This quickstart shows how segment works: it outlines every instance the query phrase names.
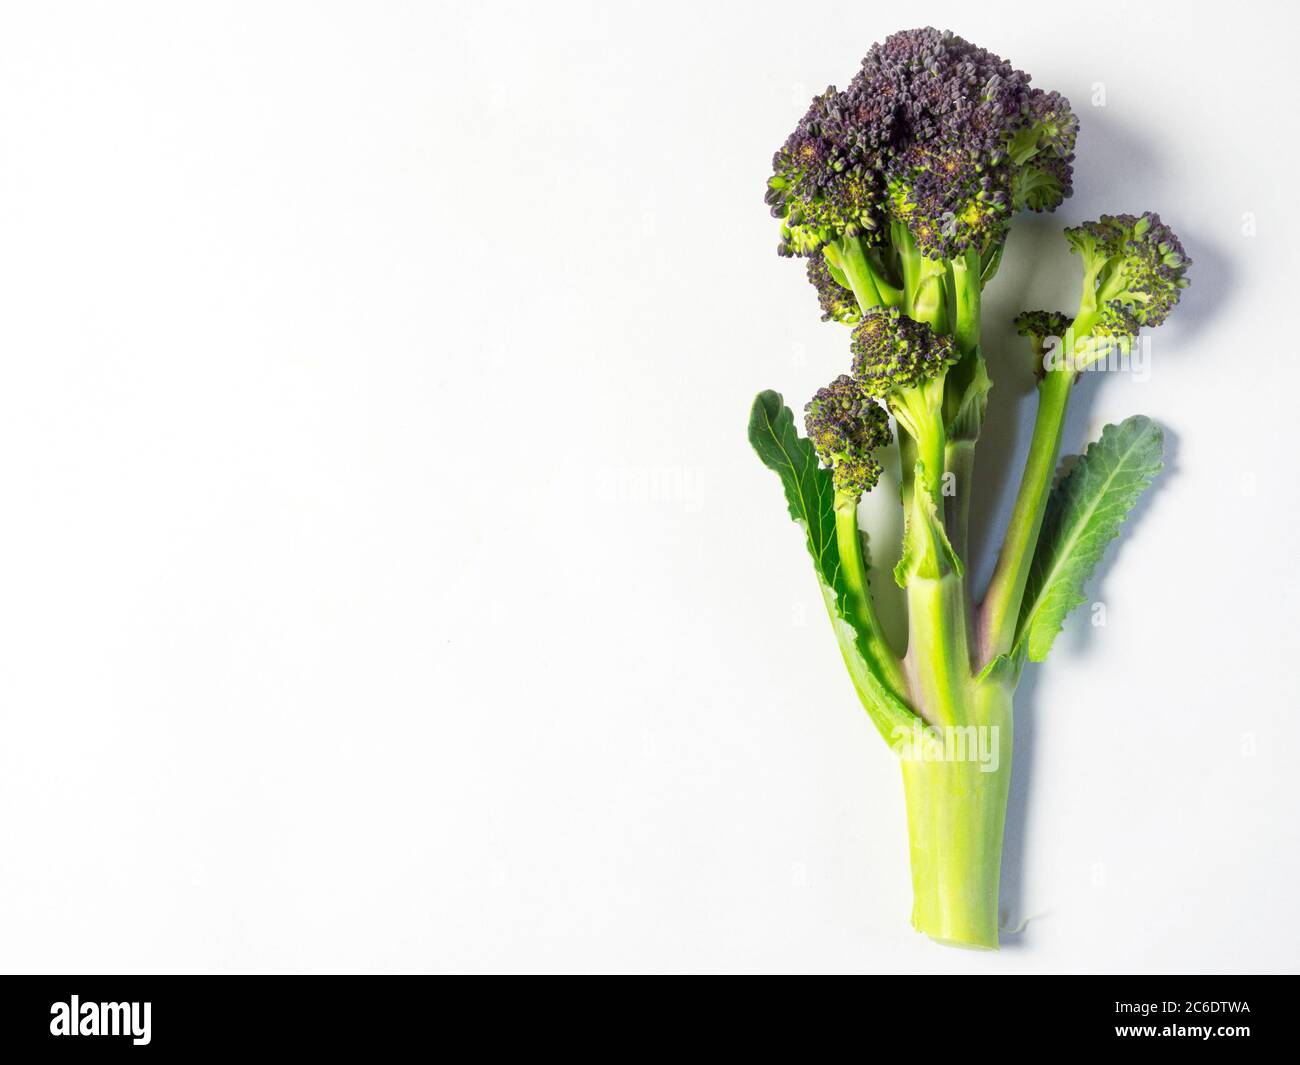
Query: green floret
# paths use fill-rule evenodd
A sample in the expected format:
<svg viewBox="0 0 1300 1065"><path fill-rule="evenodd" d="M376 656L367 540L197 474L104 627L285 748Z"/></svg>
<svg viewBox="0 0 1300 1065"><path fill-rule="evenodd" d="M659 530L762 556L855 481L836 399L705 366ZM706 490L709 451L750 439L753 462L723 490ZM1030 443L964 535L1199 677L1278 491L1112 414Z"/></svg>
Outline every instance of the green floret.
<svg viewBox="0 0 1300 1065"><path fill-rule="evenodd" d="M822 312L822 320L853 324L860 320L861 312L853 291L835 278L835 272L826 261L820 250L808 258L807 276L816 290Z"/></svg>
<svg viewBox="0 0 1300 1065"><path fill-rule="evenodd" d="M1065 228L1064 234L1072 249L1083 258L1086 270L1094 267L1099 271L1108 260L1119 253L1120 245L1120 232L1109 220L1109 216L1102 216L1101 220L1085 222L1073 227Z"/></svg>
<svg viewBox="0 0 1300 1065"><path fill-rule="evenodd" d="M1081 310L1076 328L1082 335L1098 335L1097 328L1106 329L1106 336L1119 336L1126 327L1130 336L1140 327L1154 327L1163 323L1179 300L1182 289L1188 285L1187 268L1192 264L1176 234L1150 211L1142 215L1103 215L1100 219L1065 230L1072 248L1083 257L1085 273Z"/></svg>
<svg viewBox="0 0 1300 1065"><path fill-rule="evenodd" d="M1053 212L1071 193L1069 182L1069 163L1057 156L1046 156L1016 168L1012 184L1012 205L1017 210L1024 207L1036 212Z"/></svg>
<svg viewBox="0 0 1300 1065"><path fill-rule="evenodd" d="M836 491L859 496L878 484L883 468L871 452L888 444L892 438L885 411L873 401L859 382L843 374L829 385L819 390L805 407L805 424L807 435L822 463L833 470L833 481Z"/></svg>
<svg viewBox="0 0 1300 1065"><path fill-rule="evenodd" d="M1125 347L1138 333L1142 325L1138 318L1127 307L1117 302L1104 304L1091 331L1091 337L1106 338L1112 341L1123 341Z"/></svg>
<svg viewBox="0 0 1300 1065"><path fill-rule="evenodd" d="M833 486L837 492L858 497L875 487L883 471L883 467L869 452L855 451L844 454L835 462L833 472ZM887 427L887 417L882 409L877 406L886 422Z"/></svg>
<svg viewBox="0 0 1300 1065"><path fill-rule="evenodd" d="M1141 216L1117 215L1108 219L1122 231L1120 259L1112 278L1103 282L1102 297L1111 296L1104 302L1117 302L1127 307L1139 325L1153 327L1162 324L1178 301L1182 290L1189 282L1185 274L1191 262L1176 234L1153 213L1149 212Z"/></svg>
<svg viewBox="0 0 1300 1065"><path fill-rule="evenodd" d="M1031 160L1051 156L1064 159L1072 159L1079 126L1078 118L1072 111L1068 100L1059 93L1033 89L1024 106L1024 124L1009 138L1007 150L1015 165L1021 165Z"/></svg>
<svg viewBox="0 0 1300 1065"><path fill-rule="evenodd" d="M1133 342L1142 326L1130 309L1119 302L1110 302L1101 307L1089 337L1081 341L1076 341L1078 349L1075 360L1076 368L1082 369L1109 357L1112 352L1127 354L1131 351Z"/></svg>
<svg viewBox="0 0 1300 1065"><path fill-rule="evenodd" d="M1023 112L1024 124L1009 139L1007 149L1014 171L1012 182L1012 205L1015 210L1025 207L1038 212L1055 210L1072 192L1072 164L1079 123L1066 99L1058 93L1031 90Z"/></svg>

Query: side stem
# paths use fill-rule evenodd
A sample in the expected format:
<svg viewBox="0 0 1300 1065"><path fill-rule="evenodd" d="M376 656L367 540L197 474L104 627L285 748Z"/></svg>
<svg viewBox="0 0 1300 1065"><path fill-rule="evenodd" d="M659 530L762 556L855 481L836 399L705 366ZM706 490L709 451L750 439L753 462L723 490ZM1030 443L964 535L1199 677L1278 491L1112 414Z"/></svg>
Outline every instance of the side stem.
<svg viewBox="0 0 1300 1065"><path fill-rule="evenodd" d="M1066 369L1047 372L1039 385L1039 403L1028 458L996 567L980 611L980 631L984 663L1010 650L1032 559L1056 468L1070 391L1075 375Z"/></svg>

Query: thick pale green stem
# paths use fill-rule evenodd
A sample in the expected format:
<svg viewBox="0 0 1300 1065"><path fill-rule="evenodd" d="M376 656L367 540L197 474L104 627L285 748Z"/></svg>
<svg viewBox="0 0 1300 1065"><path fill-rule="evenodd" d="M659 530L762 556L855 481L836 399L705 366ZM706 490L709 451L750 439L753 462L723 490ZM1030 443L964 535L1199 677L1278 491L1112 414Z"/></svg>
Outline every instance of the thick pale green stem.
<svg viewBox="0 0 1300 1065"><path fill-rule="evenodd" d="M1057 464L1069 395L1075 375L1069 370L1047 372L1039 385L1039 404L1027 462L995 570L980 612L982 655L984 663L1010 650L1028 574Z"/></svg>
<svg viewBox="0 0 1300 1065"><path fill-rule="evenodd" d="M930 389L891 399L899 434L909 532L899 580L906 586L909 621L907 670L922 718L912 726L929 740L901 745L912 864L915 928L942 942L987 949L997 948L1000 864L1012 745L1010 687L972 679L971 612L963 569L974 457L989 382L979 353L982 258L973 252L950 265L921 257L905 227L896 223L893 234L903 268L905 312L940 333L951 332L962 359ZM919 461L923 477L906 480Z"/></svg>
<svg viewBox="0 0 1300 1065"><path fill-rule="evenodd" d="M858 620L874 662L900 699L906 699L907 685L899 659L889 644L875 610L863 553L857 515L858 497L837 491L834 501L837 541L841 568L849 593L848 609Z"/></svg>
<svg viewBox="0 0 1300 1065"><path fill-rule="evenodd" d="M994 950L998 945L1000 865L1011 770L1013 737L1011 689L1002 685L970 685L966 689L962 727L936 730L929 745L913 741L904 745L902 760L914 897L912 921L915 928L941 943Z"/></svg>
<svg viewBox="0 0 1300 1065"><path fill-rule="evenodd" d="M922 715L933 724L946 725L961 724L971 675L966 623L967 611L964 578L954 571L935 577L912 574L906 588L909 619L909 660L916 683Z"/></svg>

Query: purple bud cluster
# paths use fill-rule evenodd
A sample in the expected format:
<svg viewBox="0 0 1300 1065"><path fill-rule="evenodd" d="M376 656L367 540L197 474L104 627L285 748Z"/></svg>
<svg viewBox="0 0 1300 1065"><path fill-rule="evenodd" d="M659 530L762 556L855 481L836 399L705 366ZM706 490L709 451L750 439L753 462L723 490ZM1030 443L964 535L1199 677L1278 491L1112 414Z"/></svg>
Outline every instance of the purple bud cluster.
<svg viewBox="0 0 1300 1065"><path fill-rule="evenodd" d="M871 453L876 449L886 446L892 438L885 410L872 400L860 382L842 374L827 386L818 390L805 408L805 426L808 437L822 463L834 469L833 482L837 490L859 495L875 486L884 469Z"/></svg>
<svg viewBox="0 0 1300 1065"><path fill-rule="evenodd" d="M899 32L871 48L859 71L843 92L831 87L815 100L774 159L766 197L774 215L782 220L781 255L810 255L828 241L859 236L876 245L887 241L889 221L904 221L923 251L932 257L951 257L973 245L982 248L1001 235L1014 209L1026 205L1039 209L1054 207L1069 191L1077 122L1063 96L1030 88L1030 77L997 56L950 33L928 28ZM1034 191L1032 201L1016 190Z"/></svg>
<svg viewBox="0 0 1300 1065"><path fill-rule="evenodd" d="M1060 312L1039 310L1022 312L1013 321L1019 335L1027 337L1038 347L1047 339L1052 337L1064 339L1073 321L1071 317Z"/></svg>
<svg viewBox="0 0 1300 1065"><path fill-rule="evenodd" d="M856 323L860 317L860 311L854 292L835 280L822 254L819 250L808 258L807 270L808 278L816 290L822 313L822 321L835 321L848 324Z"/></svg>
<svg viewBox="0 0 1300 1065"><path fill-rule="evenodd" d="M1049 338L1056 338L1060 345L1059 350L1063 351L1073 319L1069 316L1060 312L1038 310L1021 312L1013 321L1019 335L1030 338L1034 355L1034 371L1036 376L1041 379L1045 372L1044 358Z"/></svg>
<svg viewBox="0 0 1300 1065"><path fill-rule="evenodd" d="M1189 283L1186 274L1191 261L1177 235L1152 211L1139 216L1127 215L1102 216L1102 221L1120 230L1120 268L1123 274L1123 292L1117 299L1140 326L1154 327L1163 323L1179 300L1182 290Z"/></svg>
<svg viewBox="0 0 1300 1065"><path fill-rule="evenodd" d="M882 399L891 393L915 387L943 372L958 357L952 337L935 333L929 326L901 314L897 308L872 308L854 330L851 343L853 374L869 395Z"/></svg>

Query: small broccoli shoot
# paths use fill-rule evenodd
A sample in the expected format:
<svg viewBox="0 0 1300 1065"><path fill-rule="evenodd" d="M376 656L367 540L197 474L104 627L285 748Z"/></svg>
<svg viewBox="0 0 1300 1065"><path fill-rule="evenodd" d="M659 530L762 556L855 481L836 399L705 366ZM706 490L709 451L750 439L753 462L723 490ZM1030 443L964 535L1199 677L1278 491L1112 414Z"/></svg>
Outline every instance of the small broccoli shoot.
<svg viewBox="0 0 1300 1065"><path fill-rule="evenodd" d="M1110 304L1127 311L1139 326L1154 327L1163 323L1178 301L1182 290L1188 285L1187 270L1191 263L1178 237L1153 211L1139 216L1126 214L1108 215L1066 230L1067 240L1084 261L1085 279L1083 307L1099 315Z"/></svg>
<svg viewBox="0 0 1300 1065"><path fill-rule="evenodd" d="M940 417L944 374L958 356L952 338L936 334L929 326L902 315L897 308L877 309L868 312L854 330L851 343L853 374L868 394L884 401L900 424L913 439L923 442L931 436Z"/></svg>
<svg viewBox="0 0 1300 1065"><path fill-rule="evenodd" d="M1105 215L1064 231L1071 247L1084 261L1084 277L1080 308L1074 324L1071 351L1076 353L1076 369L1089 364L1112 346L1127 350L1133 337L1144 327L1157 327L1165 321L1179 301L1182 289L1188 286L1187 269L1192 264L1176 234L1154 213Z"/></svg>
<svg viewBox="0 0 1300 1065"><path fill-rule="evenodd" d="M1019 335L1029 338L1034 351L1036 375L1041 378L1048 368L1045 360L1058 356L1062 353L1073 321L1071 317L1060 312L1039 310L1023 312L1013 320Z"/></svg>
<svg viewBox="0 0 1300 1065"><path fill-rule="evenodd" d="M858 498L877 484L883 468L872 452L889 444L892 438L886 413L870 396L860 382L846 375L840 375L829 385L818 390L805 408L805 425L807 434L822 464L833 469L833 484L837 491Z"/></svg>

